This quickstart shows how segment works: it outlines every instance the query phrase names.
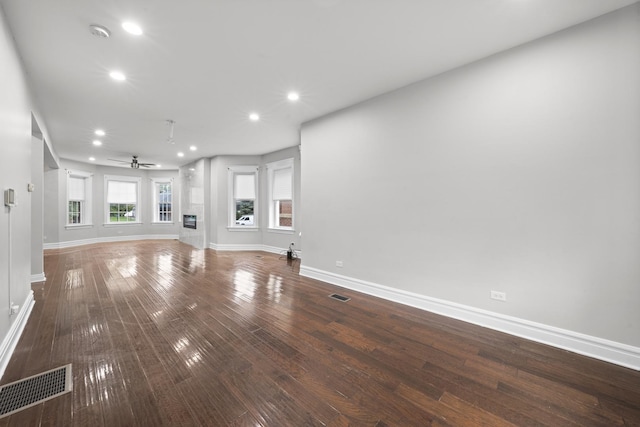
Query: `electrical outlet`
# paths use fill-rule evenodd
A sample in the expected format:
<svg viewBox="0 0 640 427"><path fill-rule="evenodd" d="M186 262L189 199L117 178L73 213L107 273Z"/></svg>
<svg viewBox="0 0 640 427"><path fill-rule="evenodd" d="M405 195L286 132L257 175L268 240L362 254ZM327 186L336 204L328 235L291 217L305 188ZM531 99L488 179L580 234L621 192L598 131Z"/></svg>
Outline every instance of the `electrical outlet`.
<svg viewBox="0 0 640 427"><path fill-rule="evenodd" d="M339 260L337 260L336 263L336 267L338 267L342 268L343 266L343 261Z"/></svg>
<svg viewBox="0 0 640 427"><path fill-rule="evenodd" d="M504 292L497 291L491 290L490 295L491 299L502 301L506 301L506 293Z"/></svg>

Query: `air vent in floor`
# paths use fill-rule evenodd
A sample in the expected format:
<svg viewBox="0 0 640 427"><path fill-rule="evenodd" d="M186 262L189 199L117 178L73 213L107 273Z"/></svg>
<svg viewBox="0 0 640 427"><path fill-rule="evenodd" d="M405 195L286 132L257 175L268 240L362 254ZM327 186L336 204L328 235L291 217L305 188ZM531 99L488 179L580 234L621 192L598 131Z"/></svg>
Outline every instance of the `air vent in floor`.
<svg viewBox="0 0 640 427"><path fill-rule="evenodd" d="M349 301L350 299L351 298L347 297L337 294L334 293L334 294L329 295L329 297L333 298L340 301L345 302Z"/></svg>
<svg viewBox="0 0 640 427"><path fill-rule="evenodd" d="M61 367L5 385L0 388L0 418L7 416L19 411L38 404L66 393L72 390L72 375L71 364Z"/></svg>

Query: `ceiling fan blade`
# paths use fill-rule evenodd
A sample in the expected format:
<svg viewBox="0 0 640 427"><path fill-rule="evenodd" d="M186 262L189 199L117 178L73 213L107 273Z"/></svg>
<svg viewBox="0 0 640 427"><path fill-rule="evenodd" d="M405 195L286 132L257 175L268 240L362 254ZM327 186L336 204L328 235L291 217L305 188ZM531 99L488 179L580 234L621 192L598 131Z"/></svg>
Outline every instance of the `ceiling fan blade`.
<svg viewBox="0 0 640 427"><path fill-rule="evenodd" d="M138 163L139 166L146 167L156 166L155 164L151 163Z"/></svg>
<svg viewBox="0 0 640 427"><path fill-rule="evenodd" d="M130 161L124 161L116 159L106 159L108 160L122 163L126 163L128 164L132 162Z"/></svg>

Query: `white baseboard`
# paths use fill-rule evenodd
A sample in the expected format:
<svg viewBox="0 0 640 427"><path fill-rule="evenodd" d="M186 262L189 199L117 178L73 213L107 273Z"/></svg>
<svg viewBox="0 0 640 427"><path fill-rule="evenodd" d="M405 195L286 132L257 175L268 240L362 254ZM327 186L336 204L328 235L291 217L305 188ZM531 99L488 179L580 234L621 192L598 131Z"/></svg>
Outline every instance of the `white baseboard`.
<svg viewBox="0 0 640 427"><path fill-rule="evenodd" d="M640 371L640 348L612 341L517 318L426 296L329 272L302 265L300 269L300 275L308 277L385 299L471 323L580 354Z"/></svg>
<svg viewBox="0 0 640 427"><path fill-rule="evenodd" d="M281 248L267 245L257 244L220 244L210 243L208 248L218 251L262 251L276 254L285 255L288 249L286 248ZM296 250L295 253L297 258L302 258L302 254L300 250Z"/></svg>
<svg viewBox="0 0 640 427"><path fill-rule="evenodd" d="M35 303L33 291L29 291L27 297L21 307L20 311L12 317L15 317L7 334L4 338L0 347L0 378L2 377L18 342L25 327L30 314Z"/></svg>
<svg viewBox="0 0 640 427"><path fill-rule="evenodd" d="M135 241L136 240L177 240L179 235L135 235L133 236L122 236L102 237L53 243L46 243L43 245L43 249L60 249L90 244L110 242Z"/></svg>
<svg viewBox="0 0 640 427"><path fill-rule="evenodd" d="M31 275L31 283L43 282L47 280L46 279L44 272L41 273L33 275Z"/></svg>

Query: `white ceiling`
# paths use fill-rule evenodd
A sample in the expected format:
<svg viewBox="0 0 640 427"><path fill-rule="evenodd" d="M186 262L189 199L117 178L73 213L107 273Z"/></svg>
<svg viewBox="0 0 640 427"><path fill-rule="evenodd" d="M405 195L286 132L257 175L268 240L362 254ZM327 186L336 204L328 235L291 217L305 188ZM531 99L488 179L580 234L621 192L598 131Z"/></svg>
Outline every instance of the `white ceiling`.
<svg viewBox="0 0 640 427"><path fill-rule="evenodd" d="M0 0L27 72L33 92L56 152L60 157L87 162L92 155L99 164L118 165L107 158L127 160L136 153L142 162L159 163L165 168L175 168L199 158L225 154L262 154L299 144L299 130L302 123L372 97L568 27L636 2L637 0L173 0ZM137 38L121 30L122 20L136 20L145 32ZM110 39L98 38L88 32L91 23L101 24L112 30ZM102 148L91 145L96 127L107 131ZM129 78L120 84L107 77L111 69L121 69ZM165 120L176 120L173 145L166 142L170 129ZM299 91L301 98L296 104L285 99L289 90ZM251 122L247 116L254 111L261 115L260 122ZM189 152L190 144L198 146L197 152ZM185 153L184 159L176 156L178 150Z"/></svg>

